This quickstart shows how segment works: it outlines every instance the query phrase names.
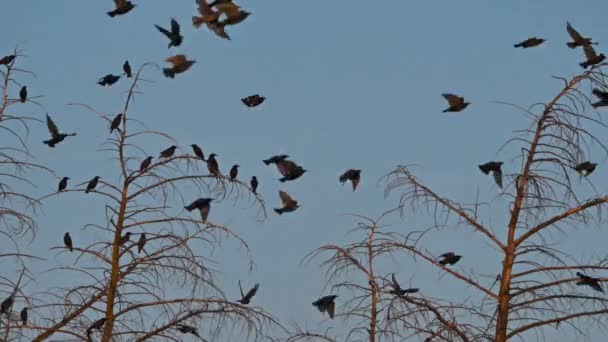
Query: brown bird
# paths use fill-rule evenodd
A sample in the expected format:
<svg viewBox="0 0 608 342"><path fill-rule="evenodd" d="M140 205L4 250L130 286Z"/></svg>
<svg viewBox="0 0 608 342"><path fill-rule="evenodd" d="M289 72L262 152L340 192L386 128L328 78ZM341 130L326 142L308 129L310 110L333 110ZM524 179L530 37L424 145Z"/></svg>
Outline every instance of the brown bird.
<svg viewBox="0 0 608 342"><path fill-rule="evenodd" d="M205 159L203 151L197 144L193 144L189 145L191 146L195 155L202 160L205 161Z"/></svg>
<svg viewBox="0 0 608 342"><path fill-rule="evenodd" d="M129 60L126 60L123 65L123 71L127 78L131 78L132 76L132 70L130 65L128 61Z"/></svg>
<svg viewBox="0 0 608 342"><path fill-rule="evenodd" d="M90 180L85 191L85 193L89 193L91 191L95 189L98 184L99 180L102 177L98 176L95 176L94 178Z"/></svg>
<svg viewBox="0 0 608 342"><path fill-rule="evenodd" d="M312 303L313 306L317 307L318 310L322 313L327 312L327 313L331 319L333 319L335 315L335 299L339 296L335 295L328 295L330 296L325 296Z"/></svg>
<svg viewBox="0 0 608 342"><path fill-rule="evenodd" d="M115 116L110 125L110 133L111 133L115 130L119 129L120 125L122 121L123 114L121 113L120 113Z"/></svg>
<svg viewBox="0 0 608 342"><path fill-rule="evenodd" d="M596 168L597 167L597 163L592 163L589 161L585 161L575 166L574 169L581 174L581 175L586 176L590 175Z"/></svg>
<svg viewBox="0 0 608 342"><path fill-rule="evenodd" d="M48 145L49 147L53 148L57 144L63 141L66 137L71 136L76 136L76 133L72 133L68 134L64 133L61 133L56 125L49 115L47 113L46 117L46 121L48 130L51 136L51 139L43 141L43 143Z"/></svg>
<svg viewBox="0 0 608 342"><path fill-rule="evenodd" d="M147 241L147 239L145 233L142 233L139 238L137 244L138 249L138 253L141 253Z"/></svg>
<svg viewBox="0 0 608 342"><path fill-rule="evenodd" d="M598 55L594 49L591 45L584 45L583 48L587 60L581 63L579 63L580 66L586 69L587 67L599 64L603 62L605 60L606 56L602 53Z"/></svg>
<svg viewBox="0 0 608 342"><path fill-rule="evenodd" d="M130 241L130 237L132 234L131 232L127 232L122 236L121 237L119 241L119 245L121 245L121 246Z"/></svg>
<svg viewBox="0 0 608 342"><path fill-rule="evenodd" d="M210 203L215 199L211 198L199 198L187 206L183 207L190 212L195 209L198 209L200 212L203 224L204 223L206 223L210 210Z"/></svg>
<svg viewBox="0 0 608 342"><path fill-rule="evenodd" d="M180 46L183 40L183 36L180 33L180 26L178 22L173 18L172 18L170 24L171 22L171 31L170 31L158 25L153 25L170 40L168 47L169 49L173 46L177 47Z"/></svg>
<svg viewBox="0 0 608 342"><path fill-rule="evenodd" d="M515 48L521 47L525 49L526 48L535 47L542 44L546 40L540 38L534 37L532 37L514 45Z"/></svg>
<svg viewBox="0 0 608 342"><path fill-rule="evenodd" d="M281 208L276 208L274 209L277 214L281 215L282 213L286 213L295 211L299 206L298 201L294 200L288 193L283 191L279 191L279 196L281 200L283 207Z"/></svg>
<svg viewBox="0 0 608 342"><path fill-rule="evenodd" d="M139 170L140 174L142 172L150 166L152 162L153 157L151 156L149 156L141 162Z"/></svg>
<svg viewBox="0 0 608 342"><path fill-rule="evenodd" d="M500 161L492 161L481 165L478 165L479 169L486 175L492 172L495 181L497 185L501 188L503 187L502 178L502 172L501 167L504 163Z"/></svg>
<svg viewBox="0 0 608 342"><path fill-rule="evenodd" d="M73 243L70 235L69 232L66 232L63 239L66 247L70 252L73 252Z"/></svg>
<svg viewBox="0 0 608 342"><path fill-rule="evenodd" d="M217 22L221 14L221 13L214 11L209 4L207 0L196 0L198 7L198 11L201 16L192 16L192 22L194 27L197 28L204 24L208 24Z"/></svg>
<svg viewBox="0 0 608 342"><path fill-rule="evenodd" d="M122 77L118 75L108 74L99 79L99 80L97 83L101 86L111 87L114 84Z"/></svg>
<svg viewBox="0 0 608 342"><path fill-rule="evenodd" d="M25 103L27 99L27 86L23 86L19 92L20 100L21 103Z"/></svg>
<svg viewBox="0 0 608 342"><path fill-rule="evenodd" d="M115 9L107 13L110 17L114 17L118 15L122 15L127 13L133 9L136 5L132 4L131 1L123 0L114 0L115 5Z"/></svg>
<svg viewBox="0 0 608 342"><path fill-rule="evenodd" d="M58 184L58 190L56 191L61 192L66 190L68 181L70 178L68 177L63 177Z"/></svg>
<svg viewBox="0 0 608 342"><path fill-rule="evenodd" d="M360 177L361 171L360 169L349 169L349 170L345 172L339 177L339 181L343 184L347 181L351 180L353 191L355 191L360 181Z"/></svg>
<svg viewBox="0 0 608 342"><path fill-rule="evenodd" d="M177 147L176 145L173 145L168 148L160 152L160 158L169 158L173 156L175 152Z"/></svg>
<svg viewBox="0 0 608 342"><path fill-rule="evenodd" d="M239 282L239 287L241 295L242 298L237 300L237 302L241 303L242 305L246 305L250 303L251 299L254 297L257 292L259 288L259 284L257 283L246 294L243 293L243 288L242 290L240 279Z"/></svg>
<svg viewBox="0 0 608 342"><path fill-rule="evenodd" d="M571 38L572 38L572 42L567 42L567 46L573 49L579 46L591 45L597 45L597 42L592 42L592 40L593 39L584 37L576 30L573 27L568 21L567 24L567 31Z"/></svg>
<svg viewBox="0 0 608 342"><path fill-rule="evenodd" d="M208 157L206 163L207 163L207 167L210 174L216 177L221 177L221 174L219 170L219 164L215 157L218 156L214 153L211 153Z"/></svg>
<svg viewBox="0 0 608 342"><path fill-rule="evenodd" d="M182 54L178 54L168 58L164 60L172 64L172 68L163 68L164 75L168 78L174 78L176 74L182 73L188 70L196 61L194 60L187 60L186 56Z"/></svg>
<svg viewBox="0 0 608 342"><path fill-rule="evenodd" d="M465 102L463 97L453 94L446 93L441 95L448 101L449 107L446 109L442 111L444 112L459 112L463 110L470 104L469 102Z"/></svg>
<svg viewBox="0 0 608 342"><path fill-rule="evenodd" d="M0 65L8 65L13 62L13 61L16 57L16 55L7 55L9 56L5 56L0 59Z"/></svg>
<svg viewBox="0 0 608 342"><path fill-rule="evenodd" d="M594 278L581 273L582 272L576 272L576 274L580 279L576 284L576 285L581 286L589 286L596 291L600 292L604 292L600 283L600 279L598 278Z"/></svg>
<svg viewBox="0 0 608 342"><path fill-rule="evenodd" d="M251 181L250 179L251 191L254 192L252 193L257 195L257 188L259 184L256 176L252 176Z"/></svg>
<svg viewBox="0 0 608 342"><path fill-rule="evenodd" d="M233 165L229 172L230 179L231 181L235 181L238 175L238 169L239 165L238 164L234 164L236 165Z"/></svg>
<svg viewBox="0 0 608 342"><path fill-rule="evenodd" d="M253 95L251 95L240 100L249 108L255 107L261 104L265 101L266 97L261 96L257 94Z"/></svg>
<svg viewBox="0 0 608 342"><path fill-rule="evenodd" d="M594 88L593 87L592 92L600 101L591 104L595 108L608 106L608 92L599 90L600 89Z"/></svg>
<svg viewBox="0 0 608 342"><path fill-rule="evenodd" d="M278 180L284 182L288 180L294 180L298 178L306 172L307 170L304 169L291 160L284 159L275 163L278 171L284 177Z"/></svg>

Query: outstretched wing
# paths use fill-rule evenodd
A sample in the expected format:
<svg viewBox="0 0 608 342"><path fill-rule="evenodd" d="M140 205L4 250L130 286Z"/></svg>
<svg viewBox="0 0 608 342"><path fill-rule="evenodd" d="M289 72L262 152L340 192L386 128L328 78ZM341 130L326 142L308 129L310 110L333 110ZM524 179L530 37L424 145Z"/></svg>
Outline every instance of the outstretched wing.
<svg viewBox="0 0 608 342"><path fill-rule="evenodd" d="M597 58L597 55L594 48L589 44L583 47L586 58L589 60L596 58Z"/></svg>
<svg viewBox="0 0 608 342"><path fill-rule="evenodd" d="M256 283L253 288L251 288L245 296L246 301L247 300L252 300L250 299L254 297L257 292L258 288L259 288L259 284Z"/></svg>
<svg viewBox="0 0 608 342"><path fill-rule="evenodd" d="M600 90L596 88L595 87L592 91L593 94L597 97L602 100L608 100L608 92L605 92Z"/></svg>
<svg viewBox="0 0 608 342"><path fill-rule="evenodd" d="M293 198L287 193L283 191L279 191L279 195L281 200L283 204L283 206L286 206L291 203L295 202Z"/></svg>
<svg viewBox="0 0 608 342"><path fill-rule="evenodd" d="M174 34L179 34L180 32L180 26L178 22L173 18L171 20L171 32Z"/></svg>
<svg viewBox="0 0 608 342"><path fill-rule="evenodd" d="M331 302L327 304L326 310L329 315L331 319L333 319L335 315L335 303L336 302L332 301Z"/></svg>
<svg viewBox="0 0 608 342"><path fill-rule="evenodd" d="M117 8L120 8L126 6L126 0L114 0L114 2Z"/></svg>
<svg viewBox="0 0 608 342"><path fill-rule="evenodd" d="M48 129L52 137L55 137L59 135L60 134L58 128L49 115L47 113L46 117L46 121Z"/></svg>
<svg viewBox="0 0 608 342"><path fill-rule="evenodd" d="M579 32L575 30L569 22L567 22L567 31L571 38L576 42L580 42L584 40L584 39L580 34Z"/></svg>
<svg viewBox="0 0 608 342"><path fill-rule="evenodd" d="M503 186L502 179L502 172L500 169L496 169L498 170L493 171L493 176L496 183L499 187L500 188L504 187Z"/></svg>
<svg viewBox="0 0 608 342"><path fill-rule="evenodd" d="M459 95L451 94L442 94L443 97L447 100L449 105L453 107L461 105L464 101L464 99L463 98L458 96Z"/></svg>
<svg viewBox="0 0 608 342"><path fill-rule="evenodd" d="M395 277L395 275L393 272L391 276L392 280L392 285L395 291L399 291L401 289L399 284Z"/></svg>
<svg viewBox="0 0 608 342"><path fill-rule="evenodd" d="M178 54L167 58L166 61L174 65L175 66L182 64L186 62L186 56L182 54Z"/></svg>
<svg viewBox="0 0 608 342"><path fill-rule="evenodd" d="M170 32L164 28L158 25L154 25L157 29L159 31L165 35L165 36L170 37L171 37L171 32Z"/></svg>
<svg viewBox="0 0 608 342"><path fill-rule="evenodd" d="M224 3L219 3L214 7L216 8L218 12L225 14L228 18L232 18L239 15L239 7L233 3L231 2L228 2Z"/></svg>

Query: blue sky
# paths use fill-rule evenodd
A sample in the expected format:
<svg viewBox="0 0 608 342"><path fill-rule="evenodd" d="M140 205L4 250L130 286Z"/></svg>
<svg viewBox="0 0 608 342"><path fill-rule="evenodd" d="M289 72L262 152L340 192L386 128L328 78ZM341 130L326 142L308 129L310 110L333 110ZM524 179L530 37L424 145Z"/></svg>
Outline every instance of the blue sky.
<svg viewBox="0 0 608 342"><path fill-rule="evenodd" d="M77 183L98 174L111 178L110 153L95 152L107 136L106 124L82 108L65 105L71 102L84 102L105 113L118 113L122 108L127 81L108 89L97 86L96 79L110 72L119 73L126 58L134 68L149 61L165 67L164 58L180 52L198 61L190 71L168 80L151 67L144 76L152 82L142 84L129 115L175 137L184 152L192 142L201 145L206 153L215 152L224 173L238 161L243 179L257 174L268 209L278 204L277 190L284 189L301 202L302 207L295 213L279 217L269 210L269 219L260 224L248 202L225 202L213 207L212 220L228 225L249 242L257 267L248 274L241 249L229 242L215 255L220 261L220 278L227 292L238 293L237 280L262 283L255 302L287 324L295 320L314 328L332 326L309 304L324 293L324 272L314 264L300 265L301 258L324 243L346 243L346 232L355 225L346 212L375 217L396 204L396 196L385 200L378 179L398 164L417 163L420 177L446 197L472 203L478 190L482 199L492 203L490 223L500 237L507 213L490 177L482 176L476 165L492 159L504 159L506 172L515 172L519 164L508 164L518 151L496 152L515 129L525 128L529 123L521 113L492 101L504 101L526 106L549 99L561 85L549 76L571 77L581 71L582 51L567 49L566 21L603 44L608 42L604 26L608 3L597 0L581 3L569 1L382 1L311 1L295 2L261 1L237 2L254 15L230 30L232 41L220 40L206 29L194 30L189 19L195 12L194 1L137 1L138 6L128 15L112 19L104 13L112 8L112 1L39 1L23 0L5 2L0 18L1 56L18 46L29 56L19 65L36 73L36 77L22 76L31 96L42 95L43 109L24 104L24 109L42 118L47 110L62 130L79 132L52 150L39 142L48 137L44 125L33 126L28 141L37 160ZM47 249L60 244L63 233L70 229L75 241L95 239L79 227L102 219L98 200L83 202L80 194L71 194L46 204L38 217L39 233L36 241L25 248L48 257L47 264L71 263L67 256ZM438 231L427 248L437 254L448 250L467 251L460 268L490 274L499 267L500 257L465 228ZM405 258L382 265L387 273L392 271L433 295L439 295L446 287L454 289L455 297L468 297L473 291L420 262ZM584 261L601 254L603 234L594 226L561 243ZM277 153L286 153L310 171L299 180L280 186L275 168L264 166L261 160ZM171 16L181 23L185 43L168 51L166 39L152 25L168 26ZM390 218L391 229L402 232L430 224L424 210L402 219ZM441 114L446 105L440 93L456 92L472 103L464 113ZM363 168L361 188L355 192L337 182L338 175L350 167ZM257 92L269 98L259 107L248 111L238 99ZM601 163L593 181L600 194L608 185L602 178L606 156L592 153L591 158ZM48 176L39 178L33 192L40 195L54 191L58 180ZM511 45L532 36L548 39L541 47L526 50L514 49ZM166 141L147 139L143 148L153 156L169 145ZM572 337L558 336L556 341L569 341ZM584 183L581 191L591 193Z"/></svg>

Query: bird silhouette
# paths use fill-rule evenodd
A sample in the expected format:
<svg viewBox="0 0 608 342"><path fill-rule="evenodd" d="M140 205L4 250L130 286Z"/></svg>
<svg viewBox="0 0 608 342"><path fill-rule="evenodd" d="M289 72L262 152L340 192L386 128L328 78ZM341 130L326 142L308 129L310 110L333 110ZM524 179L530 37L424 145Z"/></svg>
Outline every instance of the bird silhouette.
<svg viewBox="0 0 608 342"><path fill-rule="evenodd" d="M605 60L606 56L602 53L598 55L595 50L591 45L584 45L583 47L584 53L586 57L587 60L581 63L579 63L580 66L586 69L587 67L599 64L603 62Z"/></svg>
<svg viewBox="0 0 608 342"><path fill-rule="evenodd" d="M263 161L265 165L275 164L288 158L289 158L289 156L285 154L280 154L282 155L276 155L264 160Z"/></svg>
<svg viewBox="0 0 608 342"><path fill-rule="evenodd" d="M2 314L6 314L8 317L10 314L10 310L14 302L14 294L11 294L11 295L0 303L0 318Z"/></svg>
<svg viewBox="0 0 608 342"><path fill-rule="evenodd" d="M220 22L215 22L207 23L207 27L217 36L223 39L231 40L230 36L226 33L225 29L225 25L224 25Z"/></svg>
<svg viewBox="0 0 608 342"><path fill-rule="evenodd" d="M591 104L595 108L608 106L608 92L602 91L596 88L593 88L592 92L600 101Z"/></svg>
<svg viewBox="0 0 608 342"><path fill-rule="evenodd" d="M574 29L572 25L568 22L567 23L567 31L570 36L572 40L572 42L568 42L567 45L569 48L573 49L579 46L591 45L597 45L597 43L596 42L592 42L592 39L583 37L578 31Z"/></svg>
<svg viewBox="0 0 608 342"><path fill-rule="evenodd" d="M186 56L182 54L178 54L168 58L164 60L172 64L172 68L163 68L163 72L166 78L174 78L176 74L182 73L188 70L196 61L194 60L188 60Z"/></svg>
<svg viewBox="0 0 608 342"><path fill-rule="evenodd" d="M255 194L257 195L257 189L259 184L256 176L252 176L251 180L250 181L251 191Z"/></svg>
<svg viewBox="0 0 608 342"><path fill-rule="evenodd" d="M534 37L532 37L514 45L515 49L520 47L526 49L524 48L529 48L538 46L545 42L545 39Z"/></svg>
<svg viewBox="0 0 608 342"><path fill-rule="evenodd" d="M169 158L173 156L175 152L177 147L176 145L173 145L171 146L160 152L159 158Z"/></svg>
<svg viewBox="0 0 608 342"><path fill-rule="evenodd" d="M347 181L351 181L353 191L355 191L360 181L360 177L361 171L360 169L349 169L340 176L339 179L340 183L344 184Z"/></svg>
<svg viewBox="0 0 608 342"><path fill-rule="evenodd" d="M206 223L210 210L210 203L215 199L211 198L198 198L190 204L189 205L184 207L184 208L190 212L195 209L197 209L200 211L201 217L203 223Z"/></svg>
<svg viewBox="0 0 608 342"><path fill-rule="evenodd" d="M131 232L127 232L122 236L121 237L119 241L119 245L123 245L130 241L130 238L132 234Z"/></svg>
<svg viewBox="0 0 608 342"><path fill-rule="evenodd" d="M214 153L211 153L208 157L206 163L207 163L207 167L210 174L216 177L221 177L221 174L219 170L219 164L215 157L218 156Z"/></svg>
<svg viewBox="0 0 608 342"><path fill-rule="evenodd" d="M89 341L93 341L91 339L91 334L93 330L98 330L99 332L104 325L106 321L106 319L105 317L96 321L90 326L86 329L87 336Z"/></svg>
<svg viewBox="0 0 608 342"><path fill-rule="evenodd" d="M138 253L141 253L147 241L147 239L145 233L142 233L139 238L137 244L138 249Z"/></svg>
<svg viewBox="0 0 608 342"><path fill-rule="evenodd" d="M27 324L28 318L28 309L29 308L25 307L20 311L20 317L22 325L24 326Z"/></svg>
<svg viewBox="0 0 608 342"><path fill-rule="evenodd" d="M27 86L22 86L22 87L19 93L21 103L25 103L27 99Z"/></svg>
<svg viewBox="0 0 608 342"><path fill-rule="evenodd" d="M97 83L101 86L111 87L114 84L122 77L118 75L108 74L99 79L99 80Z"/></svg>
<svg viewBox="0 0 608 342"><path fill-rule="evenodd" d="M128 60L126 60L123 65L122 68L123 68L124 76L125 74L127 78L131 78L132 76L132 69L130 65Z"/></svg>
<svg viewBox="0 0 608 342"><path fill-rule="evenodd" d="M239 165L238 164L234 164L236 165L233 165L229 172L229 176L231 181L235 181L238 175L238 169Z"/></svg>
<svg viewBox="0 0 608 342"><path fill-rule="evenodd" d="M286 213L295 211L299 206L298 201L294 200L287 192L283 191L279 191L279 196L283 206L282 208L276 208L274 209L277 214L281 215L282 213Z"/></svg>
<svg viewBox="0 0 608 342"><path fill-rule="evenodd" d="M296 168L290 171L283 177L278 180L281 182L283 182L295 180L302 176L307 170L301 167L302 166L297 166Z"/></svg>
<svg viewBox="0 0 608 342"><path fill-rule="evenodd" d="M127 13L133 9L136 5L132 4L131 1L123 0L114 0L115 5L115 9L107 13L110 17L114 17L119 15L123 15Z"/></svg>
<svg viewBox="0 0 608 342"><path fill-rule="evenodd" d="M448 252L441 255L439 257L443 259L439 261L439 264L444 265L453 265L457 263L462 257L461 255L456 255L456 254L452 252Z"/></svg>
<svg viewBox="0 0 608 342"><path fill-rule="evenodd" d="M449 107L447 109L443 110L444 114L446 112L459 112L463 110L470 104L469 102L465 102L463 97L454 94L444 93L446 94L442 94L442 95L448 103Z"/></svg>
<svg viewBox="0 0 608 342"><path fill-rule="evenodd" d="M177 324L176 327L176 329L180 332L184 334L191 334L200 338L202 338L199 336L198 329L195 327L190 326L183 324Z"/></svg>
<svg viewBox="0 0 608 342"><path fill-rule="evenodd" d="M259 288L259 284L257 282L245 295L242 289L240 279L239 281L239 287L241 295L241 299L236 300L243 305L246 305L250 303L251 299L254 297L257 292Z"/></svg>
<svg viewBox="0 0 608 342"><path fill-rule="evenodd" d="M202 160L205 161L205 159L203 151L197 144L193 144L189 145L191 146L195 155Z"/></svg>
<svg viewBox="0 0 608 342"><path fill-rule="evenodd" d="M183 40L183 36L180 33L180 26L178 22L173 18L171 20L171 31L168 30L158 25L153 25L170 40L168 47L169 49L173 46L177 47L180 46Z"/></svg>
<svg viewBox="0 0 608 342"><path fill-rule="evenodd" d="M266 97L261 96L257 94L253 95L251 95L240 100L249 108L255 107L261 104L265 101Z"/></svg>
<svg viewBox="0 0 608 342"><path fill-rule="evenodd" d="M585 161L575 166L574 169L581 174L581 175L586 176L590 175L596 168L597 167L597 163L592 163L589 161Z"/></svg>
<svg viewBox="0 0 608 342"><path fill-rule="evenodd" d="M69 233L70 232L66 232L63 239L64 240L64 244L69 251L72 252L73 252L73 242Z"/></svg>
<svg viewBox="0 0 608 342"><path fill-rule="evenodd" d="M85 191L85 193L89 193L91 191L95 189L98 184L99 180L102 177L98 176L95 176L94 178L89 181L87 187Z"/></svg>
<svg viewBox="0 0 608 342"><path fill-rule="evenodd" d="M322 313L327 312L327 313L331 319L333 319L335 315L335 299L339 296L335 295L329 295L321 298L312 303L313 306L317 307L318 310Z"/></svg>
<svg viewBox="0 0 608 342"><path fill-rule="evenodd" d="M414 288L402 289L399 284L395 277L396 276L393 272L391 276L392 282L391 284L392 290L388 292L397 296L402 296L406 294L416 293L419 292L419 288Z"/></svg>
<svg viewBox="0 0 608 342"><path fill-rule="evenodd" d="M153 157L152 156L148 156L147 158L142 161L140 165L139 172L142 172L150 166L152 162Z"/></svg>
<svg viewBox="0 0 608 342"><path fill-rule="evenodd" d="M70 178L68 177L63 177L58 184L58 190L56 191L61 192L66 190L68 181Z"/></svg>
<svg viewBox="0 0 608 342"><path fill-rule="evenodd" d="M42 142L52 148L59 143L63 141L66 137L71 136L76 136L76 133L71 133L67 134L65 133L61 133L56 125L49 115L47 113L46 117L46 121L48 130L51 136L51 139Z"/></svg>
<svg viewBox="0 0 608 342"><path fill-rule="evenodd" d="M7 66L13 62L16 57L16 55L9 55L2 57L0 60L0 65L7 65Z"/></svg>
<svg viewBox="0 0 608 342"><path fill-rule="evenodd" d="M110 134L114 132L112 131L119 129L120 125L122 121L123 114L121 113L120 113L115 116L110 125Z"/></svg>
<svg viewBox="0 0 608 342"><path fill-rule="evenodd" d="M478 165L479 169L486 175L492 172L495 181L497 185L501 188L503 187L502 176L502 171L501 167L504 163L500 161L492 161L484 164Z"/></svg>
<svg viewBox="0 0 608 342"><path fill-rule="evenodd" d="M576 285L581 286L589 286L596 291L601 292L603 293L604 291L600 283L600 279L598 278L594 278L586 275L580 272L576 272L576 274L580 279L576 284Z"/></svg>

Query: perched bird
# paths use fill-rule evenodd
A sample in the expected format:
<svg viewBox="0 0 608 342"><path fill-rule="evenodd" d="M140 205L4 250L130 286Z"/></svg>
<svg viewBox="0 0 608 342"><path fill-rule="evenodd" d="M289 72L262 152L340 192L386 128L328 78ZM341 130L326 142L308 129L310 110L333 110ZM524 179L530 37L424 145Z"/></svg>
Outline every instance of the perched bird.
<svg viewBox="0 0 608 342"><path fill-rule="evenodd" d="M27 324L28 316L28 309L29 308L25 307L20 311L20 317L22 325L25 326Z"/></svg>
<svg viewBox="0 0 608 342"><path fill-rule="evenodd" d="M102 86L105 86L110 87L118 81L121 77L121 76L111 74L107 74L101 78L100 79L97 83Z"/></svg>
<svg viewBox="0 0 608 342"><path fill-rule="evenodd" d="M53 148L57 144L64 140L66 137L71 136L76 136L76 133L72 133L68 134L64 133L61 133L56 125L49 115L47 113L46 117L46 121L48 130L51 136L51 139L43 141L43 143L48 145L49 147Z"/></svg>
<svg viewBox="0 0 608 342"><path fill-rule="evenodd" d="M567 43L567 46L573 49L579 46L592 45L590 44L597 45L597 43L596 42L592 42L592 39L583 37L579 32L574 29L572 25L568 22L567 23L567 31L573 41Z"/></svg>
<svg viewBox="0 0 608 342"><path fill-rule="evenodd" d="M12 294L1 303L0 304L0 317L2 314L6 314L8 315L10 314L10 310L14 302L14 294Z"/></svg>
<svg viewBox="0 0 608 342"><path fill-rule="evenodd" d="M276 208L274 209L277 214L281 215L282 213L286 213L295 211L299 206L298 202L291 197L288 193L283 191L279 191L279 196L281 200L283 207L281 208Z"/></svg>
<svg viewBox="0 0 608 342"><path fill-rule="evenodd" d="M290 171L283 177L278 180L281 182L295 180L302 176L307 170L301 167L302 166L297 166L296 168Z"/></svg>
<svg viewBox="0 0 608 342"><path fill-rule="evenodd" d="M203 151L197 144L193 144L189 145L191 146L195 155L202 160L205 161L205 159Z"/></svg>
<svg viewBox="0 0 608 342"><path fill-rule="evenodd" d="M111 133L115 130L119 129L120 125L122 121L123 114L121 113L120 113L115 116L110 125L110 133Z"/></svg>
<svg viewBox="0 0 608 342"><path fill-rule="evenodd" d="M142 233L139 238L137 244L138 249L138 253L141 253L147 241L147 239L145 233Z"/></svg>
<svg viewBox="0 0 608 342"><path fill-rule="evenodd" d="M168 48L171 48L173 46L177 47L180 46L183 40L183 36L180 33L180 26L178 22L173 18L171 20L171 31L168 30L158 25L154 25L159 31L169 38L170 42L169 43Z"/></svg>
<svg viewBox="0 0 608 342"><path fill-rule="evenodd" d="M448 252L441 255L440 254L440 258L444 258L438 262L440 263L438 264L445 265L453 265L457 263L462 257L461 255L456 255L456 254L452 252Z"/></svg>
<svg viewBox="0 0 608 342"><path fill-rule="evenodd" d="M230 170L229 174L230 178L231 181L235 181L238 175L238 169L239 165L237 164L234 164Z"/></svg>
<svg viewBox="0 0 608 342"><path fill-rule="evenodd" d="M140 165L139 172L142 172L150 166L152 162L153 157L152 156L148 156L147 158L142 161Z"/></svg>
<svg viewBox="0 0 608 342"><path fill-rule="evenodd" d="M94 178L89 181L87 187L85 191L85 193L89 193L91 191L95 189L98 184L99 180L102 177L98 176L95 176Z"/></svg>
<svg viewBox="0 0 608 342"><path fill-rule="evenodd" d="M13 61L16 57L16 55L9 55L2 57L0 60L0 65L7 65L13 62Z"/></svg>
<svg viewBox="0 0 608 342"><path fill-rule="evenodd" d="M187 60L186 56L182 54L178 54L168 58L164 60L172 64L172 68L163 68L163 72L166 77L170 78L174 78L176 74L182 73L188 70L196 61L192 60Z"/></svg>
<svg viewBox="0 0 608 342"><path fill-rule="evenodd" d="M349 169L340 176L339 179L340 183L344 184L345 182L350 180L352 184L353 191L355 191L360 181L360 177L361 171L360 169Z"/></svg>
<svg viewBox="0 0 608 342"><path fill-rule="evenodd" d="M495 181L497 185L501 188L503 187L502 178L502 172L501 167L504 163L500 161L492 161L484 164L478 165L479 169L486 175L492 172Z"/></svg>
<svg viewBox="0 0 608 342"><path fill-rule="evenodd" d="M323 297L312 303L313 306L317 307L318 310L322 313L327 312L330 318L333 319L335 315L335 299L339 296L335 295L329 295Z"/></svg>
<svg viewBox="0 0 608 342"><path fill-rule="evenodd" d="M94 330L101 330L101 329L104 325L106 321L106 319L105 317L96 321L90 326L86 329L87 336L89 341L92 341L91 336L91 332Z"/></svg>
<svg viewBox="0 0 608 342"><path fill-rule="evenodd" d="M180 332L184 334L191 334L196 336L200 338L200 337L198 333L198 329L195 327L190 326L182 324L177 324L176 327L176 329Z"/></svg>
<svg viewBox="0 0 608 342"><path fill-rule="evenodd" d="M169 158L173 156L175 152L177 147L176 145L173 145L168 148L160 152L160 158Z"/></svg>
<svg viewBox="0 0 608 342"><path fill-rule="evenodd" d="M220 17L221 13L214 11L209 4L207 0L196 0L198 7L198 11L201 16L192 16L192 22L194 27L197 28L204 24L216 23Z"/></svg>
<svg viewBox="0 0 608 342"><path fill-rule="evenodd" d="M219 164L215 157L218 156L214 153L211 153L208 157L206 163L207 163L207 167L210 174L216 177L221 177L221 174L219 170Z"/></svg>
<svg viewBox="0 0 608 342"><path fill-rule="evenodd" d="M271 157L271 158L264 160L263 161L265 165L275 164L288 158L289 158L289 156L285 154L280 154L282 155L276 155Z"/></svg>
<svg viewBox="0 0 608 342"><path fill-rule="evenodd" d="M115 5L115 9L107 13L110 17L114 17L118 15L122 15L127 13L133 9L136 5L132 4L130 1L124 0L114 0Z"/></svg>
<svg viewBox="0 0 608 342"><path fill-rule="evenodd" d="M412 293L416 293L420 290L418 288L414 288L402 289L396 279L394 273L391 275L392 281L391 285L393 289L388 292L397 296L402 296L406 294Z"/></svg>
<svg viewBox="0 0 608 342"><path fill-rule="evenodd" d="M63 239L66 247L70 252L73 252L73 242L69 233L70 232L66 232Z"/></svg>
<svg viewBox="0 0 608 342"><path fill-rule="evenodd" d="M27 86L23 86L19 92L20 100L21 103L25 103L27 99Z"/></svg>
<svg viewBox="0 0 608 342"><path fill-rule="evenodd" d="M266 98L257 94L256 94L241 99L242 102L249 108L255 107L263 103Z"/></svg>
<svg viewBox="0 0 608 342"><path fill-rule="evenodd" d="M199 198L187 206L183 207L190 212L195 209L198 209L200 212L203 224L204 223L206 223L210 210L210 203L215 199L211 198Z"/></svg>
<svg viewBox="0 0 608 342"><path fill-rule="evenodd" d="M119 241L119 245L121 245L121 246L130 241L130 237L132 234L131 232L127 232L122 236L121 237Z"/></svg>
<svg viewBox="0 0 608 342"><path fill-rule="evenodd" d="M63 177L60 181L58 185L58 190L56 191L60 192L64 191L67 187L68 180L71 179L68 177Z"/></svg>
<svg viewBox="0 0 608 342"><path fill-rule="evenodd" d="M463 110L470 104L469 102L465 102L463 97L454 94L450 94L446 93L441 95L447 100L449 107L446 109L442 111L444 112L459 112Z"/></svg>
<svg viewBox="0 0 608 342"><path fill-rule="evenodd" d="M252 193L257 195L257 189L259 184L256 176L252 176L251 181L250 179L251 191L254 192Z"/></svg>
<svg viewBox="0 0 608 342"><path fill-rule="evenodd" d="M597 163L592 163L589 161L585 161L575 166L574 169L582 175L584 176L588 176L589 175L596 169Z"/></svg>
<svg viewBox="0 0 608 342"><path fill-rule="evenodd" d="M532 37L514 45L515 48L520 48L518 47L526 48L535 47L545 42L545 39L543 39L535 37Z"/></svg>
<svg viewBox="0 0 608 342"><path fill-rule="evenodd" d="M127 78L131 78L132 76L132 70L128 60L126 60L123 65L122 68L123 68L124 76L125 74Z"/></svg>
<svg viewBox="0 0 608 342"><path fill-rule="evenodd" d="M580 66L586 69L587 67L602 63L605 59L607 57L602 53L598 55L594 49L591 45L584 45L583 48L587 60L581 63L579 63Z"/></svg>
<svg viewBox="0 0 608 342"><path fill-rule="evenodd" d="M592 91L592 92L600 101L594 103L591 105L595 108L608 106L608 92L602 91L596 88L595 87Z"/></svg>
<svg viewBox="0 0 608 342"><path fill-rule="evenodd" d="M241 295L241 299L236 300L243 305L246 305L250 303L251 299L254 297L258 290L260 284L256 283L247 293L248 294L244 294L242 289L240 279L239 281L239 287Z"/></svg>
<svg viewBox="0 0 608 342"><path fill-rule="evenodd" d="M599 278L594 278L586 275L580 272L576 272L576 274L580 279L576 284L576 285L581 286L589 286L596 291L600 292L604 292L603 288L601 287L600 280Z"/></svg>

